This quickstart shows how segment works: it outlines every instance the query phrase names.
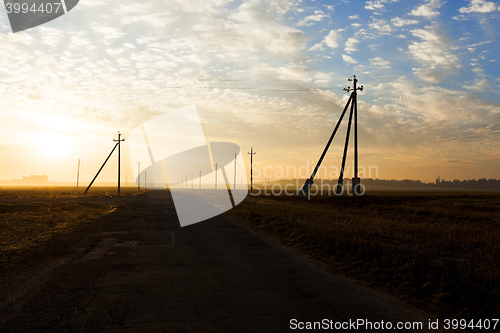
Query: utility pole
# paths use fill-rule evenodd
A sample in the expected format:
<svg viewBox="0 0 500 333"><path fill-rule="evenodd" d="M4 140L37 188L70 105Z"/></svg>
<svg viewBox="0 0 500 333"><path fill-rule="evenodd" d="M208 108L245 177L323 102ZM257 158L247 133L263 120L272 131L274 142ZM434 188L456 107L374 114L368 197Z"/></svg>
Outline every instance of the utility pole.
<svg viewBox="0 0 500 333"><path fill-rule="evenodd" d="M236 187L236 168L237 164L236 160L237 156L237 153L235 153L234 166L234 184L233 189L237 188Z"/></svg>
<svg viewBox="0 0 500 333"><path fill-rule="evenodd" d="M253 193L253 155L257 153L255 152L253 152L253 147L251 147L251 152L249 152L247 153L251 155L251 193Z"/></svg>
<svg viewBox="0 0 500 333"><path fill-rule="evenodd" d="M344 149L344 151L340 176L338 181L337 194L342 192L343 181L345 162L346 157L351 126L352 119L354 114L354 165L353 192L357 195L359 195L359 190L360 180L358 176L358 155L357 124L357 91L363 91L363 86L357 87L358 80L354 74L353 79L348 79L348 81L354 83L354 87L343 88L347 92L353 91L352 92L347 103L325 148L310 178L306 180L301 190L302 195L307 196L311 187L314 182L314 178L323 160L344 117L346 112L351 104L348 127Z"/></svg>
<svg viewBox="0 0 500 333"><path fill-rule="evenodd" d="M117 142L118 146L118 197L120 194L120 143L123 141L125 141L125 139L121 139L121 135L119 131L118 133L118 138L117 140L113 139L114 142Z"/></svg>
<svg viewBox="0 0 500 333"><path fill-rule="evenodd" d="M201 171L200 169L199 174L200 174L199 179L199 188L201 191Z"/></svg>
<svg viewBox="0 0 500 333"><path fill-rule="evenodd" d="M217 162L215 165L215 190L217 190L217 169L218 171L217 166Z"/></svg>
<svg viewBox="0 0 500 333"><path fill-rule="evenodd" d="M342 193L343 189L343 180L345 164L347 155L348 147L349 140L351 127L353 114L354 106L354 101L351 105L351 108L349 116L348 125L345 141L345 143L342 161L340 172L340 175L338 181L338 185L336 189L336 193L340 195Z"/></svg>
<svg viewBox="0 0 500 333"><path fill-rule="evenodd" d="M80 162L80 158L78 161L77 177L77 182L76 186L78 189L79 183L79 176Z"/></svg>
<svg viewBox="0 0 500 333"><path fill-rule="evenodd" d="M358 138L357 115L357 89L358 91L357 85L358 79L354 75L354 92L353 90L354 96L354 176L352 180L352 188L354 194L359 196L361 193L360 179L358 176ZM361 92L363 89L363 85L360 88Z"/></svg>
<svg viewBox="0 0 500 333"><path fill-rule="evenodd" d="M140 191L140 162L138 162L138 191Z"/></svg>

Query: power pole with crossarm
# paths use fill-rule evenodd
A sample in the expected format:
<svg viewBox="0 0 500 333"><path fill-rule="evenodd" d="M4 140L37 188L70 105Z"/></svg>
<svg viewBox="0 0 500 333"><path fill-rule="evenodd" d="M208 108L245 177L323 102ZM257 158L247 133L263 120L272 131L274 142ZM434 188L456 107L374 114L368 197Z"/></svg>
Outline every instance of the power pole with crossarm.
<svg viewBox="0 0 500 333"><path fill-rule="evenodd" d="M357 126L357 91L363 91L363 86L357 87L358 80L354 74L353 79L348 79L349 82L353 82L353 87L344 88L344 91L348 92L352 92L348 101L325 148L310 178L307 179L301 190L301 194L308 197L310 189L314 182L314 178L332 142L349 106L351 106L350 111L343 155L340 175L336 191L337 194L341 194L343 190L343 184L344 170L347 153L352 120L354 115L354 176L352 180L353 192L356 195L360 195L360 179L358 176L358 146L357 133L358 135Z"/></svg>
<svg viewBox="0 0 500 333"><path fill-rule="evenodd" d="M118 148L118 197L120 194L120 173L121 175L120 168L120 162L121 158L120 151L120 143L124 141L125 141L125 139L121 139L121 135L119 131L118 133L118 138L117 140L113 139L114 142L117 142Z"/></svg>
<svg viewBox="0 0 500 333"><path fill-rule="evenodd" d="M251 147L251 152L249 152L247 153L251 155L251 191L249 192L253 193L253 155L254 155L257 153L253 151L253 147Z"/></svg>

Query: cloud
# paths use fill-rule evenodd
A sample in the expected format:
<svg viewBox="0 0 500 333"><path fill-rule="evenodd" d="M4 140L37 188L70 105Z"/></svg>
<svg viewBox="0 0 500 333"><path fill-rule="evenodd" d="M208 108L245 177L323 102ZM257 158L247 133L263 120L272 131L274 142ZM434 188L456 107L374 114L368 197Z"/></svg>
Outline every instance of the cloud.
<svg viewBox="0 0 500 333"><path fill-rule="evenodd" d="M387 61L379 57L375 57L375 58L370 59L370 65L379 69L388 69L390 68L389 63L390 65L389 61Z"/></svg>
<svg viewBox="0 0 500 333"><path fill-rule="evenodd" d="M111 0L84 0L86 1L82 1L80 5L79 3L79 6L83 6L92 7L100 6L108 4Z"/></svg>
<svg viewBox="0 0 500 333"><path fill-rule="evenodd" d="M348 53L354 52L357 51L356 44L360 43L358 42L360 41L355 38L351 38L353 37L349 38L348 38L345 44L345 48L344 51Z"/></svg>
<svg viewBox="0 0 500 333"><path fill-rule="evenodd" d="M459 9L460 14L461 13L487 13L492 12L500 8L500 6L497 7L494 2L490 2L485 0L470 0L470 4L469 7L463 7Z"/></svg>
<svg viewBox="0 0 500 333"><path fill-rule="evenodd" d="M327 15L320 10L316 10L313 15L307 16L301 21L296 25L299 26L310 26L314 24L314 22L318 22L322 21L325 17L329 17L331 16Z"/></svg>
<svg viewBox="0 0 500 333"><path fill-rule="evenodd" d="M468 18L464 15L455 15L457 16L453 16L452 19L454 20L461 21L465 21L470 19Z"/></svg>
<svg viewBox="0 0 500 333"><path fill-rule="evenodd" d="M470 52L474 52L478 46L480 46L492 43L493 41L491 40L487 40L489 41L485 41L477 43L467 45L466 47Z"/></svg>
<svg viewBox="0 0 500 333"><path fill-rule="evenodd" d="M346 63L355 64L357 64L357 61L352 58L352 57L348 55L344 55L343 53L342 58Z"/></svg>
<svg viewBox="0 0 500 333"><path fill-rule="evenodd" d="M96 47L91 41L90 39L89 39L81 33L80 34L76 34L71 37L72 45L68 46L73 49L74 49L82 47L85 48L91 49L95 49Z"/></svg>
<svg viewBox="0 0 500 333"><path fill-rule="evenodd" d="M422 68L414 68L414 73L422 80L432 83L437 83L441 81L444 75L454 70L460 66L458 57L451 51L451 44L449 40L442 36L436 31L438 29L430 27L426 29L415 29L410 31L413 35L421 40L420 42L416 41L412 42L409 46L409 53L418 61L422 64Z"/></svg>
<svg viewBox="0 0 500 333"><path fill-rule="evenodd" d="M98 33L102 34L103 37L106 44L110 44L112 40L117 39L124 38L122 37L126 34L119 29L115 27L104 26L100 25L93 21L90 25L91 29Z"/></svg>
<svg viewBox="0 0 500 333"><path fill-rule="evenodd" d="M396 18L391 19L391 23L392 22L394 26L399 27L405 26L408 25L416 24L419 22L416 20L412 20L408 19L406 20L398 17L394 17Z"/></svg>
<svg viewBox="0 0 500 333"><path fill-rule="evenodd" d="M365 7L363 8L370 10L378 10L383 9L385 8L381 1L380 0L377 0L373 1L367 1Z"/></svg>
<svg viewBox="0 0 500 333"><path fill-rule="evenodd" d="M448 156L471 158L470 154L473 149L477 158L483 158L482 153L476 150L477 142L488 142L489 147L484 149L492 150L500 123L496 105L479 101L467 92L432 86L417 86L405 77L401 77L388 83L379 83L369 88L382 100L376 105L367 105L364 109L369 108L365 115L364 125L371 132L373 139L378 141L388 149L392 148L386 144L399 136L401 140L395 145L406 147L416 153L414 161L418 163L418 159L427 155L431 160L431 156L442 158L443 152L435 147L446 147ZM483 80L476 80L477 87L483 86L488 83ZM381 133L376 136L375 132Z"/></svg>
<svg viewBox="0 0 500 333"><path fill-rule="evenodd" d="M417 16L421 16L431 18L436 16L440 14L436 9L439 9L443 4L441 0L425 0L428 2L425 4L421 5L415 9L411 11L411 15Z"/></svg>
<svg viewBox="0 0 500 333"><path fill-rule="evenodd" d="M385 10L384 2L385 3L399 2L397 1L399 0L374 0L370 1L366 1L365 9L375 11L379 10L381 11Z"/></svg>
<svg viewBox="0 0 500 333"><path fill-rule="evenodd" d="M309 49L309 51L319 50L323 50L324 46L328 46L330 48L334 49L338 47L339 45L340 34L338 34L344 30L345 29L338 29L336 30L331 30L328 34L321 42L316 44Z"/></svg>
<svg viewBox="0 0 500 333"><path fill-rule="evenodd" d="M155 28L162 28L166 27L169 23L173 22L177 19L173 17L168 13L164 12L158 13L152 13L141 15L137 14L137 13L125 16L119 22L123 25L129 25L133 23L145 23L150 25Z"/></svg>
<svg viewBox="0 0 500 333"><path fill-rule="evenodd" d="M58 45L61 41L64 35L63 31L51 27L47 27L43 26L38 28L42 36L42 39L44 43L50 47L54 47Z"/></svg>
<svg viewBox="0 0 500 333"><path fill-rule="evenodd" d="M390 34L393 30L393 29L385 19L374 19L369 23L369 27L374 30L376 30L379 34L380 35L385 35Z"/></svg>

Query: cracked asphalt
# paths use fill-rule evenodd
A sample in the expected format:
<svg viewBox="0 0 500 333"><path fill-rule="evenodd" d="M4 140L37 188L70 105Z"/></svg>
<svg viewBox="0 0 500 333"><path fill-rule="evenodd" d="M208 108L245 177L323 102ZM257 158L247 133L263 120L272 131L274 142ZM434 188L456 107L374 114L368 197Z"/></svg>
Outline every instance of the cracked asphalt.
<svg viewBox="0 0 500 333"><path fill-rule="evenodd" d="M324 320L343 321L363 319L375 322L397 322L420 321L425 328L431 316L388 295L331 272L228 215L221 215L206 221L182 228L179 225L171 196L168 191L149 191L143 195L99 200L103 203L119 205L119 209L81 230L59 237L52 243L39 249L31 258L16 264L5 264L0 269L0 332L269 332L289 332L291 319L307 322Z"/></svg>

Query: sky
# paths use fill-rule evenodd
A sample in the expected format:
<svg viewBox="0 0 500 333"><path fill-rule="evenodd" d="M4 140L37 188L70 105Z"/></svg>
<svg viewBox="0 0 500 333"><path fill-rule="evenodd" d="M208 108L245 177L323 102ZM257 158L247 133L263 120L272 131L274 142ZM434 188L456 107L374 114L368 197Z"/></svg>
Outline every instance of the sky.
<svg viewBox="0 0 500 333"><path fill-rule="evenodd" d="M249 151L253 146L256 179L308 177L319 157L349 97L343 89L351 84L346 80L355 74L365 89L358 95L359 161L365 177L384 179L417 179L431 183L439 176L444 179L500 178L500 80L499 53L500 1L472 0L414 0L331 1L265 0L238 1L222 0L185 0L139 1L81 0L73 10L55 20L22 32L12 33L4 6L0 6L0 181L44 174L53 182L75 182L79 158L81 162L81 183L89 182L113 147L119 130L125 139L129 133L144 122L166 112L194 104L198 111L207 141L227 141L240 145L249 171ZM323 163L325 169L317 177L336 178L341 161L346 128L345 123L340 129ZM132 167L126 141L122 146L122 180L133 181ZM115 181L117 160L114 155L99 177L100 181ZM347 158L347 166L352 166L352 147Z"/></svg>

